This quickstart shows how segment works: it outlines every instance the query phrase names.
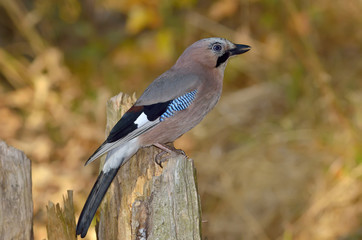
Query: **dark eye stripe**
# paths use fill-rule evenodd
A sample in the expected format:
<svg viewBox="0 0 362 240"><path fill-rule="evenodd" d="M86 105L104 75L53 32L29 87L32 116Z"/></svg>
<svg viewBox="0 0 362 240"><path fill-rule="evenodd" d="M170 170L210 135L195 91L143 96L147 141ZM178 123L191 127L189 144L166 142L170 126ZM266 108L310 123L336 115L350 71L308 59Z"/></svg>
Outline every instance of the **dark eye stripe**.
<svg viewBox="0 0 362 240"><path fill-rule="evenodd" d="M228 50L227 52L225 52L222 56L218 57L217 62L215 67L218 67L219 66L227 60L230 56L230 54Z"/></svg>

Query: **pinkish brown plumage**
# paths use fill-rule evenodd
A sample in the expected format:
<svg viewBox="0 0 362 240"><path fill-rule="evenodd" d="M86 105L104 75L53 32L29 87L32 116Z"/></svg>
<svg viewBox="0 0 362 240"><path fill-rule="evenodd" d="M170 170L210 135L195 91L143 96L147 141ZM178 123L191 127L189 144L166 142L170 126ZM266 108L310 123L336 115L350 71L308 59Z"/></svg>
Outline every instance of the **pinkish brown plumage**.
<svg viewBox="0 0 362 240"><path fill-rule="evenodd" d="M197 41L185 50L172 68L161 75L151 83L134 105L116 124L105 141L86 162L86 165L104 154L108 153L102 170L87 200L79 218L76 231L77 235L85 236L96 211L119 168L142 147L152 145L165 149L164 144L173 141L197 125L216 104L220 97L222 90L224 72L228 59L233 56L249 51L250 47L246 45L234 44L224 38L208 38Z"/></svg>

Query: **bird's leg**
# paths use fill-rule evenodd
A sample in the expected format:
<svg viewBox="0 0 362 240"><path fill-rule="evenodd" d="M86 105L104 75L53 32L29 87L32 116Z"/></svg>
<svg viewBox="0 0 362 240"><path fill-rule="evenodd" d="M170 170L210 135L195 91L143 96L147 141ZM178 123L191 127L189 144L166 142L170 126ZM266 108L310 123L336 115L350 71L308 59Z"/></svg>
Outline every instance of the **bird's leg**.
<svg viewBox="0 0 362 240"><path fill-rule="evenodd" d="M185 152L183 150L174 148L173 146L169 146L165 144L157 143L153 144L153 145L162 150L164 150L163 151L157 154L155 158L155 162L162 168L162 163L166 161L167 160L167 156L163 156L166 154L167 155L177 154L181 154L185 156L186 156Z"/></svg>
<svg viewBox="0 0 362 240"><path fill-rule="evenodd" d="M172 152L172 149L168 146L166 144L156 143L154 144L153 145L162 150L165 152L170 153Z"/></svg>
<svg viewBox="0 0 362 240"><path fill-rule="evenodd" d="M173 145L170 145L170 146L166 144L156 143L154 144L153 145L166 152L170 154L174 153L178 154L182 154L182 155L186 156L185 152L184 151L180 149L176 149Z"/></svg>

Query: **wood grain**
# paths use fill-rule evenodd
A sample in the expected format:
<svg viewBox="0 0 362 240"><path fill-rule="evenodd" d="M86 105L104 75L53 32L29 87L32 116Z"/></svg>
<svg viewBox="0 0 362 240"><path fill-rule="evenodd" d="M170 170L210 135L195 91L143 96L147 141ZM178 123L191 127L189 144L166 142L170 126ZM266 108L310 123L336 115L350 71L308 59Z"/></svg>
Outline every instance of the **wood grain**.
<svg viewBox="0 0 362 240"><path fill-rule="evenodd" d="M32 191L31 168L30 160L26 157L24 153L8 145L4 142L0 140L0 239L4 240L17 239L26 240L33 239L33 229L32 225L33 221L33 210Z"/></svg>

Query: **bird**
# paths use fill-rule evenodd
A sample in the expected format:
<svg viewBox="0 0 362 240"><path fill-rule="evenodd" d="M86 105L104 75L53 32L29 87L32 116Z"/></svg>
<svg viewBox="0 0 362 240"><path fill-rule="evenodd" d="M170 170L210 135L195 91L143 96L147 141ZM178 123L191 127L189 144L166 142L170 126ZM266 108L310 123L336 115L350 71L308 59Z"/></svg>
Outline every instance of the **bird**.
<svg viewBox="0 0 362 240"><path fill-rule="evenodd" d="M92 220L106 192L121 166L127 162L140 148L153 145L169 153L173 152L173 149L165 144L172 142L197 125L216 104L221 96L225 68L229 59L234 56L242 54L250 50L250 46L242 44L235 44L224 38L211 37L199 40L188 47L180 56L173 66L154 80L146 89L131 108L126 112L110 131L109 135L96 151L90 156L85 165L89 164L101 156L107 153L106 159L99 175L85 203L77 223L76 234L84 238L87 233Z"/></svg>

